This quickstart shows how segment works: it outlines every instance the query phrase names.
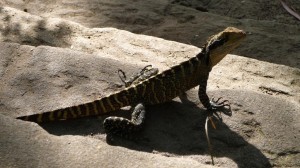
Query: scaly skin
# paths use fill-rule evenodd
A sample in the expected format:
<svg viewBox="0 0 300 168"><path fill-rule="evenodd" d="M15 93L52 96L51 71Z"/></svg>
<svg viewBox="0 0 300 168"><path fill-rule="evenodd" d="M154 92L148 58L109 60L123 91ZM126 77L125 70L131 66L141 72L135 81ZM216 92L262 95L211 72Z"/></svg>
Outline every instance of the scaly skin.
<svg viewBox="0 0 300 168"><path fill-rule="evenodd" d="M212 67L214 66L220 61L230 52L237 47L246 36L244 32L238 29L230 27L213 36L209 39L200 53L186 61L174 66L169 69L135 83L120 91L94 101L87 103L46 112L32 115L18 117L18 119L40 123L50 121L71 119L89 116L94 116L106 114L112 111L114 111L126 106L139 104L133 115L137 115L138 112L143 114L141 118L137 117L133 117L133 120L128 122L136 123L143 119L144 111L143 106L163 103L171 100L178 96L183 95L186 91L199 85L199 97L204 106L209 110L218 106L210 101L206 93L207 80ZM109 119L106 123L110 123Z"/></svg>

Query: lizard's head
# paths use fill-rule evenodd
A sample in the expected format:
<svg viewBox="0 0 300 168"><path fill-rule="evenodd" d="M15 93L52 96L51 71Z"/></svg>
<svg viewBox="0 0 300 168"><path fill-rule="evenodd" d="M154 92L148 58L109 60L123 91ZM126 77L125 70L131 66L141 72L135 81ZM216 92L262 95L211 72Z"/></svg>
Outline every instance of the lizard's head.
<svg viewBox="0 0 300 168"><path fill-rule="evenodd" d="M206 53L207 53L209 58L207 58L210 65L212 67L218 63L220 61L230 52L238 46L242 40L246 37L246 33L243 31L233 27L228 27L223 31L211 37L206 44L204 49Z"/></svg>

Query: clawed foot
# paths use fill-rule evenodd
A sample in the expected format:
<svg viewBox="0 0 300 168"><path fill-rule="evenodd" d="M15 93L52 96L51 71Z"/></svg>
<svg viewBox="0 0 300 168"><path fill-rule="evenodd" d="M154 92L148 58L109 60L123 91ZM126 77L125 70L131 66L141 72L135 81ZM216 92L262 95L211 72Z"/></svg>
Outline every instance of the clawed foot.
<svg viewBox="0 0 300 168"><path fill-rule="evenodd" d="M157 74L158 73L158 69L156 68L152 68L152 65L147 65L137 73L133 75L128 79L127 78L125 72L120 69L118 70L118 74L122 82L124 83L125 87L127 87L131 85L132 84L140 82Z"/></svg>
<svg viewBox="0 0 300 168"><path fill-rule="evenodd" d="M230 108L230 105L228 100L219 101L223 98L221 96L220 99L219 97L216 101L215 98L212 98L212 100L210 102L213 109L218 109L226 107Z"/></svg>
<svg viewBox="0 0 300 168"><path fill-rule="evenodd" d="M215 118L220 121L222 122L222 116L221 114L223 113L228 116L230 116L232 115L231 110L231 108L228 100L222 100L222 97L218 98L219 99L212 98L210 102L211 104L211 108L207 110L208 112L208 116L207 116L211 123L214 129L215 128L216 130L216 126L213 121L213 118Z"/></svg>
<svg viewBox="0 0 300 168"><path fill-rule="evenodd" d="M215 125L213 118L217 119L217 120L222 122L222 118L221 113L223 113L226 115L231 116L231 108L228 100L222 100L222 97L219 98L215 100L215 98L212 98L210 102L211 106L211 108L208 108L207 111L208 113L205 124L205 131L208 144L211 157L212 163L214 165L213 153L211 152L213 151L212 146L210 142L209 136L208 133L208 122L209 120L211 124L214 129L216 129L216 123ZM219 111L219 115L218 113Z"/></svg>

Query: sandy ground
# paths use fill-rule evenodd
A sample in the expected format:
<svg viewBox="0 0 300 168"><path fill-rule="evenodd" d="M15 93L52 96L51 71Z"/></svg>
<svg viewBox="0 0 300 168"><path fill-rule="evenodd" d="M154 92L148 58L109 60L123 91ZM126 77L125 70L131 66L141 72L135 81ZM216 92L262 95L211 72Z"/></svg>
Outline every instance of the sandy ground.
<svg viewBox="0 0 300 168"><path fill-rule="evenodd" d="M300 167L299 125L300 83L300 32L299 21L287 13L277 1L227 1L223 0L207 1L139 1L135 0L113 1L42 1L1 1L0 16L1 45L0 76L0 110L1 128L0 167L100 167L130 167L134 166L153 167L194 167L209 166L210 161L203 129L204 111L196 95L196 88L189 91L189 97L198 107L183 105L177 99L169 104L151 107L147 128L143 134L146 138L138 142L116 140L114 147L107 144L101 123L103 117L40 125L19 121L13 118L20 115L36 113L89 101L117 90L118 79L115 72L119 66L130 73L150 63L163 70L197 53L207 37L230 25L246 30L248 37L234 53L242 56L229 55L212 71L208 87L210 95L226 97L232 102L233 116L224 118L224 124L211 133L217 155L216 162L218 167ZM287 3L300 12L300 1L291 0Z"/></svg>

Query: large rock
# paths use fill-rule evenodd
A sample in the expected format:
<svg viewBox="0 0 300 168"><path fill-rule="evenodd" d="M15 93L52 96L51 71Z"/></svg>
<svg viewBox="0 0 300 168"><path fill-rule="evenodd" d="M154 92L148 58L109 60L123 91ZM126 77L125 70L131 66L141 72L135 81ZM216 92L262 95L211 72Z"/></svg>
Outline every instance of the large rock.
<svg viewBox="0 0 300 168"><path fill-rule="evenodd" d="M145 0L141 1L123 0L88 0L73 0L55 1L51 0L37 1L28 1L6 0L0 4L0 5L13 7L31 14L48 18L62 18L76 22L91 28L108 27L112 27L136 33L159 37L166 39L201 47L208 36L229 26L237 27L246 31L249 35L245 41L247 44L237 49L232 53L268 62L300 68L300 48L298 47L300 42L300 29L299 22L284 9L279 1L269 0L257 1L223 0L207 0L203 1L195 0ZM7 34L7 40L15 41L17 36L27 37L23 44L29 43L62 46L68 45L68 39L70 35L68 27L61 25L48 31L43 31L43 22L41 22L42 28L35 28L38 33L38 37L32 35L28 36L24 31L18 35L17 34L20 29L19 24L11 24L14 36ZM296 10L294 11L299 11L300 1L296 0L289 0L287 4ZM17 23L25 22L30 23L32 19L25 17L18 20ZM83 49L85 53L90 49L90 45L84 45ZM12 23L15 17L11 17L12 20L3 20L3 22ZM59 40L50 39L53 33ZM48 37L46 40L36 40L43 36ZM98 43L99 49L104 43ZM79 39L85 40L86 36Z"/></svg>
<svg viewBox="0 0 300 168"><path fill-rule="evenodd" d="M112 143L118 146L108 146L105 142L105 135L102 125L103 117L82 119L71 121L50 123L41 125L13 119L17 116L41 112L87 102L106 95L119 89L120 81L116 72L120 68L130 74L137 71L144 66L150 64L163 70L196 54L200 49L195 47L144 35L136 35L132 33L111 28L97 29L90 29L75 23L59 19L43 18L35 16L9 8L2 8L1 12L6 14L4 18L9 19L11 24L17 24L18 30L6 29L13 42L23 43L27 41L32 46L5 42L0 43L0 157L0 167L131 167L136 166L147 167L199 167L210 162L204 131L205 112L197 97L197 90L193 89L188 92L188 97L196 106L191 103L182 103L176 98L173 102L146 108L149 112L145 130L138 141L131 141L116 139ZM233 117L223 117L224 123L219 125L217 130L209 129L216 157L216 164L221 167L238 167L299 166L299 109L300 73L299 69L249 59L232 55L228 55L222 62L213 69L209 82L210 95L226 97L232 103ZM12 25L2 22L7 29ZM3 30L1 40L6 41L8 36L3 37ZM36 46L41 43L49 46ZM212 91L220 88L222 91Z"/></svg>

